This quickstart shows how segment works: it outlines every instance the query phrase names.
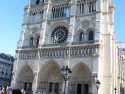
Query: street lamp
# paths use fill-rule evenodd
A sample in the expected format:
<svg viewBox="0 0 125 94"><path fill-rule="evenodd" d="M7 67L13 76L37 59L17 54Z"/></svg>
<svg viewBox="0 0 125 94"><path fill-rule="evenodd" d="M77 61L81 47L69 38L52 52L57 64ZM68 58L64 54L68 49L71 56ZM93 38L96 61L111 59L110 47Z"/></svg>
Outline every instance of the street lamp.
<svg viewBox="0 0 125 94"><path fill-rule="evenodd" d="M116 92L117 88L115 86L114 91L115 89L115 94L116 94Z"/></svg>
<svg viewBox="0 0 125 94"><path fill-rule="evenodd" d="M62 73L62 77L64 80L65 81L64 94L67 94L65 93L66 85L67 80L69 80L70 76L70 75L72 72L70 68L67 67L69 66L63 66L62 70L61 68Z"/></svg>
<svg viewBox="0 0 125 94"><path fill-rule="evenodd" d="M100 86L100 84L101 84L99 80L97 80L96 83L97 90L97 94L98 94L98 90Z"/></svg>

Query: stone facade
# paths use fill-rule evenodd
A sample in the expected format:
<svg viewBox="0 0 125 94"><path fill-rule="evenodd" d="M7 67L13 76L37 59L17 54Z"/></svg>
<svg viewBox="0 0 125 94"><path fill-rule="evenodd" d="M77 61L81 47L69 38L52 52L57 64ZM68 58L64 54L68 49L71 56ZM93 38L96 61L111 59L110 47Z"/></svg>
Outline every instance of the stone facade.
<svg viewBox="0 0 125 94"><path fill-rule="evenodd" d="M117 94L120 94L120 83L123 84L124 80L118 80L118 70L118 51L119 53L114 35L114 6L110 0L50 0L29 0L28 5L24 9L24 18L22 26L22 29L18 43L18 46L16 52L16 58L13 71L14 72L13 79L11 85L14 88L20 88L38 91L46 91L50 93L57 94L61 91L64 91L64 81L62 81L61 70L62 67L67 65L71 68L72 72L70 79L66 86L66 92L70 94L97 94L96 82L94 78L95 75L98 75L98 78L101 83L98 93L101 94L114 94L114 88L117 87Z"/></svg>
<svg viewBox="0 0 125 94"><path fill-rule="evenodd" d="M3 53L0 53L0 86L10 86L11 82L11 79L13 67L14 59L11 55L7 55Z"/></svg>

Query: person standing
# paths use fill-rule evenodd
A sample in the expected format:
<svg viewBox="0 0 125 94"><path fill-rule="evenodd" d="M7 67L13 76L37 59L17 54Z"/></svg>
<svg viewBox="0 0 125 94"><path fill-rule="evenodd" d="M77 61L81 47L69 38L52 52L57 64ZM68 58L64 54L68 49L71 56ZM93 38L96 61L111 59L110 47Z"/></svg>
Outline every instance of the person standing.
<svg viewBox="0 0 125 94"><path fill-rule="evenodd" d="M44 94L46 94L45 90L43 93Z"/></svg>
<svg viewBox="0 0 125 94"><path fill-rule="evenodd" d="M2 92L0 88L0 93L1 94L1 93Z"/></svg>

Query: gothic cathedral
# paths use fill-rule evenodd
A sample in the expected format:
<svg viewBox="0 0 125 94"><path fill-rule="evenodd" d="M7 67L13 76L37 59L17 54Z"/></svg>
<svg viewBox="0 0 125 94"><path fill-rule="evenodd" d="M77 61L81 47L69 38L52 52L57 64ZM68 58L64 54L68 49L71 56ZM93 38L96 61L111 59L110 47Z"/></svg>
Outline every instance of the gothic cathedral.
<svg viewBox="0 0 125 94"><path fill-rule="evenodd" d="M117 94L123 94L120 91L120 86L118 80L118 70L117 66L118 60L118 54L117 46L114 34L114 4L111 3L111 0L29 0L27 5L24 9L24 17L22 25L22 30L20 34L20 37L16 51L16 55L13 72L13 76L11 84L12 87L26 90L45 91L52 94L59 94L66 89L66 94L97 94L97 92L100 94L114 94L114 88L117 87ZM64 88L65 84L62 78L61 70L64 66L68 66L72 72L69 79L66 84L66 88ZM97 79L101 82L100 86L97 90L97 82L96 84Z"/></svg>

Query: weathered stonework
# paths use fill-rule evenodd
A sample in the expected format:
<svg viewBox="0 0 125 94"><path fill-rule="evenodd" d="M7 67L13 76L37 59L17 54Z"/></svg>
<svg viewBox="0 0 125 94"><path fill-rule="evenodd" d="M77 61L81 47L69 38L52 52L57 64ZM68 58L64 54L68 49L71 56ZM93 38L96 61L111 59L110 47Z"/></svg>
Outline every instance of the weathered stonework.
<svg viewBox="0 0 125 94"><path fill-rule="evenodd" d="M29 0L29 5L25 7L24 21L22 27L22 31L20 39L18 42L16 53L16 59L14 64L14 68L13 72L15 73L14 79L11 85L15 88L20 88L38 91L46 91L53 94L59 94L60 91L64 92L64 81L62 81L61 70L62 67L67 65L71 68L72 72L70 79L66 86L66 92L69 94L97 94L96 82L95 75L98 75L98 78L101 83L98 94L114 94L114 87L118 87L117 94L120 94L120 85L124 86L124 77L120 81L122 73L118 73L119 66L118 55L118 51L116 42L114 38L114 18L113 20L114 14L114 5L110 3L110 0L89 0L91 1L85 0L76 0L78 1L72 0L62 0L46 0L48 1L40 0ZM61 28L63 31L68 30L68 33L61 33ZM63 37L67 35L69 37ZM35 29L36 31L32 31Z"/></svg>

